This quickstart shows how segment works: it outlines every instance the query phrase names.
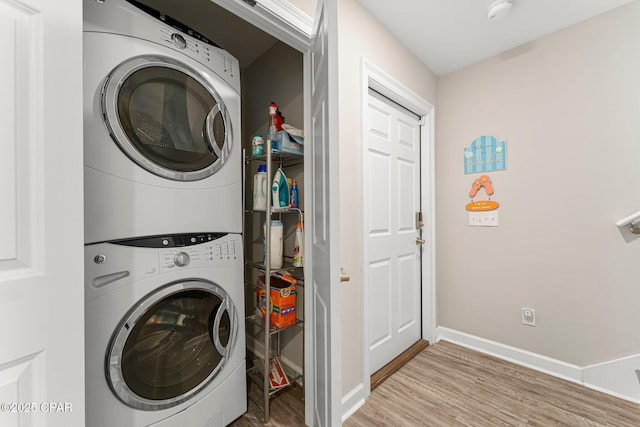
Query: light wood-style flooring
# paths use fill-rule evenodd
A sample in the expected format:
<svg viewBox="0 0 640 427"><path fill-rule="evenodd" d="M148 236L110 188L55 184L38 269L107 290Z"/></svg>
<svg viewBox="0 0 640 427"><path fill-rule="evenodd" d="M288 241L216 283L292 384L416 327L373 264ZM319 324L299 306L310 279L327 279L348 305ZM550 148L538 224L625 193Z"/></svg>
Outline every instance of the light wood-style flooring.
<svg viewBox="0 0 640 427"><path fill-rule="evenodd" d="M640 427L640 406L557 378L446 342L442 341L424 350L376 389L367 400L364 406L345 422L345 427L374 426L471 426L475 427L518 426L595 426Z"/></svg>
<svg viewBox="0 0 640 427"><path fill-rule="evenodd" d="M579 426L640 427L640 406L548 375L446 342L442 341L426 348L373 391L363 406L344 423L344 427L399 426L461 426L482 427L511 426ZM295 389L275 399L272 404L270 426L304 426L304 404L300 390ZM260 414L251 412L258 409L251 404L250 411L232 425L237 426L262 426Z"/></svg>
<svg viewBox="0 0 640 427"><path fill-rule="evenodd" d="M271 400L270 410L271 414L269 423L263 424L263 412L250 398L248 401L248 411L229 426L234 427L260 427L264 426L273 427L290 427L305 426L305 421L303 392L300 387L294 386L281 392ZM255 385L250 383L248 387L255 387Z"/></svg>

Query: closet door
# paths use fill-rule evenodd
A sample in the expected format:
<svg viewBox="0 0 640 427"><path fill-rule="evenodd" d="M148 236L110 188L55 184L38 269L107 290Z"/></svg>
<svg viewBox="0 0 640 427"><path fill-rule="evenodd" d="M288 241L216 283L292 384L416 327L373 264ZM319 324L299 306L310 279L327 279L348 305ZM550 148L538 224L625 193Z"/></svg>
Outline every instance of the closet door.
<svg viewBox="0 0 640 427"><path fill-rule="evenodd" d="M0 320L3 333L0 347L0 425L4 427L46 425L51 427L84 425L84 394L83 355L84 347L83 290L82 119L82 0L11 0L0 2L0 76L0 127L2 131L0 165Z"/></svg>
<svg viewBox="0 0 640 427"><path fill-rule="evenodd" d="M310 113L310 122L306 126L310 131L311 144L307 145L309 153L305 153L305 170L311 174L305 177L305 182L313 183L310 199L305 201L305 206L312 206L312 227L308 227L306 247L312 249L306 253L306 268L311 268L312 283L311 292L305 293L305 306L312 309L313 319L306 322L306 341L312 348L305 348L306 362L306 391L312 398L308 399L306 419L309 424L315 426L335 426L341 424L341 395L340 302L339 242L338 151L337 91L338 87L337 64L337 0L320 0L314 21L315 31L310 50L306 55L307 77L310 81L310 104L307 108Z"/></svg>

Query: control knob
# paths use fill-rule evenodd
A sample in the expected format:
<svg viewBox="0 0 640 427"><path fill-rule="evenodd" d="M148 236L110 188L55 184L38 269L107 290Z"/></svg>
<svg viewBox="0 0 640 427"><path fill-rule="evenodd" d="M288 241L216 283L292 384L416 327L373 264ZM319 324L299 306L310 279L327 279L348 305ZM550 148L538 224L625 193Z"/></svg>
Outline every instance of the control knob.
<svg viewBox="0 0 640 427"><path fill-rule="evenodd" d="M188 253L184 252L178 252L174 257L174 264L179 267L183 267L189 264L190 260Z"/></svg>
<svg viewBox="0 0 640 427"><path fill-rule="evenodd" d="M187 46L187 42L185 38L180 34L174 32L171 36L171 40L176 47L180 49L185 49Z"/></svg>

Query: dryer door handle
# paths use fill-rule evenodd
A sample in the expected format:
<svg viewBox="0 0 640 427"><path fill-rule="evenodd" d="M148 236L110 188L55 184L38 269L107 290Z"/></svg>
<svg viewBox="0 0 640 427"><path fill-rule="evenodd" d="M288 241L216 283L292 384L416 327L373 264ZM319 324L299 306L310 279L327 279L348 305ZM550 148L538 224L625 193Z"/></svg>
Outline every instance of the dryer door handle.
<svg viewBox="0 0 640 427"><path fill-rule="evenodd" d="M209 146L209 150L215 154L219 159L226 160L222 159L223 155L223 150L216 139L215 134L214 124L215 118L217 114L221 113L220 105L218 102L211 110L207 115L205 121L205 142ZM226 143L222 140L222 144Z"/></svg>
<svg viewBox="0 0 640 427"><path fill-rule="evenodd" d="M219 331L221 319L224 313L227 312L228 314L228 302L224 301L218 308L215 316L214 321L212 328L212 336L214 345L216 349L222 357L227 358L228 356L229 349L223 346L220 340ZM230 329L233 327L230 325ZM231 331L228 332L231 334Z"/></svg>

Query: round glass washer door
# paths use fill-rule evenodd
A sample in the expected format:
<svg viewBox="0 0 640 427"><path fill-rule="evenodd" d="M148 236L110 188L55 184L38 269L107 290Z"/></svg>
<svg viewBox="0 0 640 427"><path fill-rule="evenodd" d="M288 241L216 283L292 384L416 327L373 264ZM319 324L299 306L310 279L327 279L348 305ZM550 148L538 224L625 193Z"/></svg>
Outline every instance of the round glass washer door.
<svg viewBox="0 0 640 427"><path fill-rule="evenodd" d="M220 169L229 156L233 139L231 124L227 110L221 98L209 80L188 65L169 57L145 55L132 58L120 64L109 75L102 90L102 107L105 123L113 139L127 156L144 169L158 176L179 181L196 181L212 175Z"/></svg>
<svg viewBox="0 0 640 427"><path fill-rule="evenodd" d="M109 385L120 400L133 408L145 410L160 410L175 406L195 396L219 374L233 349L238 327L238 321L235 307L224 290L213 283L203 280L190 280L171 284L157 290L134 305L134 309L125 316L112 338L106 357L106 375Z"/></svg>

